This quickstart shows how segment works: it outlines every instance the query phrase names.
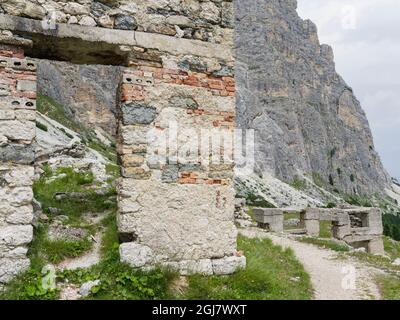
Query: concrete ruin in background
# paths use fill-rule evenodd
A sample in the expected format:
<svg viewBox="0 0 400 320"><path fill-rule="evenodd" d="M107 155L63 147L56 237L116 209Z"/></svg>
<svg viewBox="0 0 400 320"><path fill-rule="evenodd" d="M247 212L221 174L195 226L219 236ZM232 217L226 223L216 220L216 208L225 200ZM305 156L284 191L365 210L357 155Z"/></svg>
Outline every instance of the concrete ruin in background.
<svg viewBox="0 0 400 320"><path fill-rule="evenodd" d="M384 254L384 249L382 236L383 232L382 217L382 211L378 208L363 208L359 208L339 209L340 208L327 209L319 208L293 209L283 208L271 209L253 208L255 219L261 228L274 232L284 232L284 213L296 213L300 215L300 228L303 229L304 233L313 236L319 236L320 232L320 221L329 221L333 223L331 229L333 238L343 241L356 248L365 248L368 253L375 254Z"/></svg>
<svg viewBox="0 0 400 320"><path fill-rule="evenodd" d="M176 13L172 16L166 15L158 1L131 1L127 4L138 9L141 14L133 14L114 6L113 13L107 13L109 7L96 1L87 1L85 5L72 2L54 2L56 8L34 1L19 2L3 0L2 8L6 15L0 15L0 59L6 61L0 65L2 97L1 104L1 193L0 282L8 281L12 275L27 268L30 262L26 257L26 246L32 239L32 180L34 164L34 150L29 146L35 136L35 64L23 59L23 53L32 58L61 60L82 64L94 63L125 66L119 88L118 123L118 154L120 159L122 175L118 185L118 228L122 243L120 247L121 260L135 267L149 267L159 264L170 266L185 274L196 272L207 274L229 274L246 265L246 258L236 253L237 232L234 221L233 163L210 164L203 158L194 163L183 164L167 157L167 163L156 163L149 151L148 131L167 131L170 121L177 122L179 138L182 131L189 128L200 134L200 130L223 129L233 133L235 125L235 92L233 46L233 4L229 1L191 1L189 5L176 5L173 1L166 7ZM47 11L49 19L43 21ZM13 104L17 96L19 105ZM74 25L75 17L80 25ZM108 19L113 22L103 24ZM12 60L17 55L20 60Z"/></svg>

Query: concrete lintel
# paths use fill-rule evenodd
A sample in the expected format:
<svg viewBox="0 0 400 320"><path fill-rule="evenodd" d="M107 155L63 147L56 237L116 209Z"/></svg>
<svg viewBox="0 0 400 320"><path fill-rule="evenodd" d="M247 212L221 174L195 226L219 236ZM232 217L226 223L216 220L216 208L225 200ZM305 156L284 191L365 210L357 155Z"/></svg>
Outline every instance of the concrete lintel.
<svg viewBox="0 0 400 320"><path fill-rule="evenodd" d="M158 34L141 32L126 30L119 30L97 27L91 27L58 23L55 29L45 30L42 26L42 21L20 17L0 14L0 29L29 34L39 34L51 37L64 38L75 38L90 42L102 42L115 45L137 46L167 52L176 55L195 55L210 58L214 58L230 62L233 58L230 48L222 45L214 44L196 40L184 39Z"/></svg>

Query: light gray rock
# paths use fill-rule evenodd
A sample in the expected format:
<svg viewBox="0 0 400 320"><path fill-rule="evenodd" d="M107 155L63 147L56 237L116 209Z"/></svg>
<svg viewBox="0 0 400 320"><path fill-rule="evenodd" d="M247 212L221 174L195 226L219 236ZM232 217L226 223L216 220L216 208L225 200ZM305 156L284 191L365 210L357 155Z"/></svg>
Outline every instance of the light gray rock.
<svg viewBox="0 0 400 320"><path fill-rule="evenodd" d="M213 273L217 275L225 275L232 274L235 272L246 268L246 257L244 256L239 257L235 256L230 256L232 257L227 257L220 259L216 259L212 260L212 263Z"/></svg>
<svg viewBox="0 0 400 320"><path fill-rule="evenodd" d="M94 281L90 281L83 283L79 290L79 294L83 297L86 297L90 295L91 293L92 288L96 286L100 285L101 281L100 280L96 280Z"/></svg>
<svg viewBox="0 0 400 320"><path fill-rule="evenodd" d="M400 266L400 258L398 258L394 260L392 264L396 266Z"/></svg>
<svg viewBox="0 0 400 320"><path fill-rule="evenodd" d="M121 244L119 249L121 262L126 263L133 267L139 268L152 263L153 259L153 252L148 246L142 245L135 243L131 242L129 243L125 243Z"/></svg>

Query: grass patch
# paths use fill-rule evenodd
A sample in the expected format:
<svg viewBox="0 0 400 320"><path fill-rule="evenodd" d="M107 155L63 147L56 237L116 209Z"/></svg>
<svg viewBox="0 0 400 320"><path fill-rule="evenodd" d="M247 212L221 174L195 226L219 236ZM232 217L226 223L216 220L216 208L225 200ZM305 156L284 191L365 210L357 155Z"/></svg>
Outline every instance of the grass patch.
<svg viewBox="0 0 400 320"><path fill-rule="evenodd" d="M47 132L48 131L48 127L45 125L37 121L34 123L36 123L36 127L43 131Z"/></svg>
<svg viewBox="0 0 400 320"><path fill-rule="evenodd" d="M297 178L293 180L293 181L290 185L294 188L298 190L306 190L307 188L307 183L306 181L302 179Z"/></svg>
<svg viewBox="0 0 400 320"><path fill-rule="evenodd" d="M320 230L319 237L322 238L328 239L332 238L332 222L328 221L320 221Z"/></svg>
<svg viewBox="0 0 400 320"><path fill-rule="evenodd" d="M115 163L117 162L117 155L115 145L111 146L108 146L92 138L89 138L86 144L91 149L95 150L112 162Z"/></svg>
<svg viewBox="0 0 400 320"><path fill-rule="evenodd" d="M94 179L92 173L88 172L76 172L71 168L60 168L53 172L48 168L45 168L45 172L40 179L35 182L33 187L35 198L42 204L43 212L49 213L48 208L52 207L60 209L66 215L70 218L71 222L78 222L83 212L103 212L103 211L116 208L116 203L110 203L109 198L116 195L116 189L110 188L105 194L99 195L92 189L87 187L93 184ZM79 192L85 195L83 199L73 198L67 198L60 200L56 200L54 195L61 192ZM60 178L53 179L58 174Z"/></svg>
<svg viewBox="0 0 400 320"><path fill-rule="evenodd" d="M386 300L400 300L400 278L396 276L381 276L377 277L377 281L383 299Z"/></svg>
<svg viewBox="0 0 400 320"><path fill-rule="evenodd" d="M56 264L62 261L66 258L73 258L77 257L81 255L92 247L92 243L88 238L78 241L73 241L57 240L53 241L47 238L47 228L43 225L39 225L36 231L35 237L32 246L36 254L39 255L48 262L54 263Z"/></svg>
<svg viewBox="0 0 400 320"><path fill-rule="evenodd" d="M247 258L247 268L230 276L213 276L209 277L198 275L189 276L189 287L186 293L179 298L184 299L196 299L249 300L253 299L264 300L294 300L311 299L312 295L312 290L309 277L302 266L296 259L291 250L285 250L278 246L274 246L269 239L249 239L239 235L238 242L239 249L244 251Z"/></svg>
<svg viewBox="0 0 400 320"><path fill-rule="evenodd" d="M275 206L263 198L252 193L247 193L246 196L246 203L248 206L264 208L275 208Z"/></svg>
<svg viewBox="0 0 400 320"><path fill-rule="evenodd" d="M345 245L336 242L332 240L315 238L309 237L302 237L297 240L301 242L312 244L325 249L330 249L339 252L346 252L350 251L349 247Z"/></svg>

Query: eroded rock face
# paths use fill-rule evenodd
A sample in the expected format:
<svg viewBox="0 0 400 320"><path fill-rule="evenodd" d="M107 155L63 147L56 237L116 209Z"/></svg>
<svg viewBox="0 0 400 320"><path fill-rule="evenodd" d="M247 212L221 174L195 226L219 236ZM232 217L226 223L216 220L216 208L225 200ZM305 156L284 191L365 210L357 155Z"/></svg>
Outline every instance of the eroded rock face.
<svg viewBox="0 0 400 320"><path fill-rule="evenodd" d="M234 2L236 7L235 34L237 63L236 74L238 92L237 111L237 120L239 127L256 129L256 169L258 174L269 173L289 183L298 175L308 174L328 186L349 193L367 193L382 192L389 181L388 177L375 150L372 136L366 116L352 90L335 71L332 49L326 45L320 45L317 35L317 27L310 21L300 19L296 11L297 4L295 0L238 0Z"/></svg>
<svg viewBox="0 0 400 320"><path fill-rule="evenodd" d="M99 128L103 130L111 136L115 136L116 132L116 110L117 90L120 79L120 71L119 67L96 65L77 65L61 62L41 60L38 69L38 91L47 96L51 97L61 105L66 108L66 112L72 116L76 122L84 124L86 127L94 129Z"/></svg>

